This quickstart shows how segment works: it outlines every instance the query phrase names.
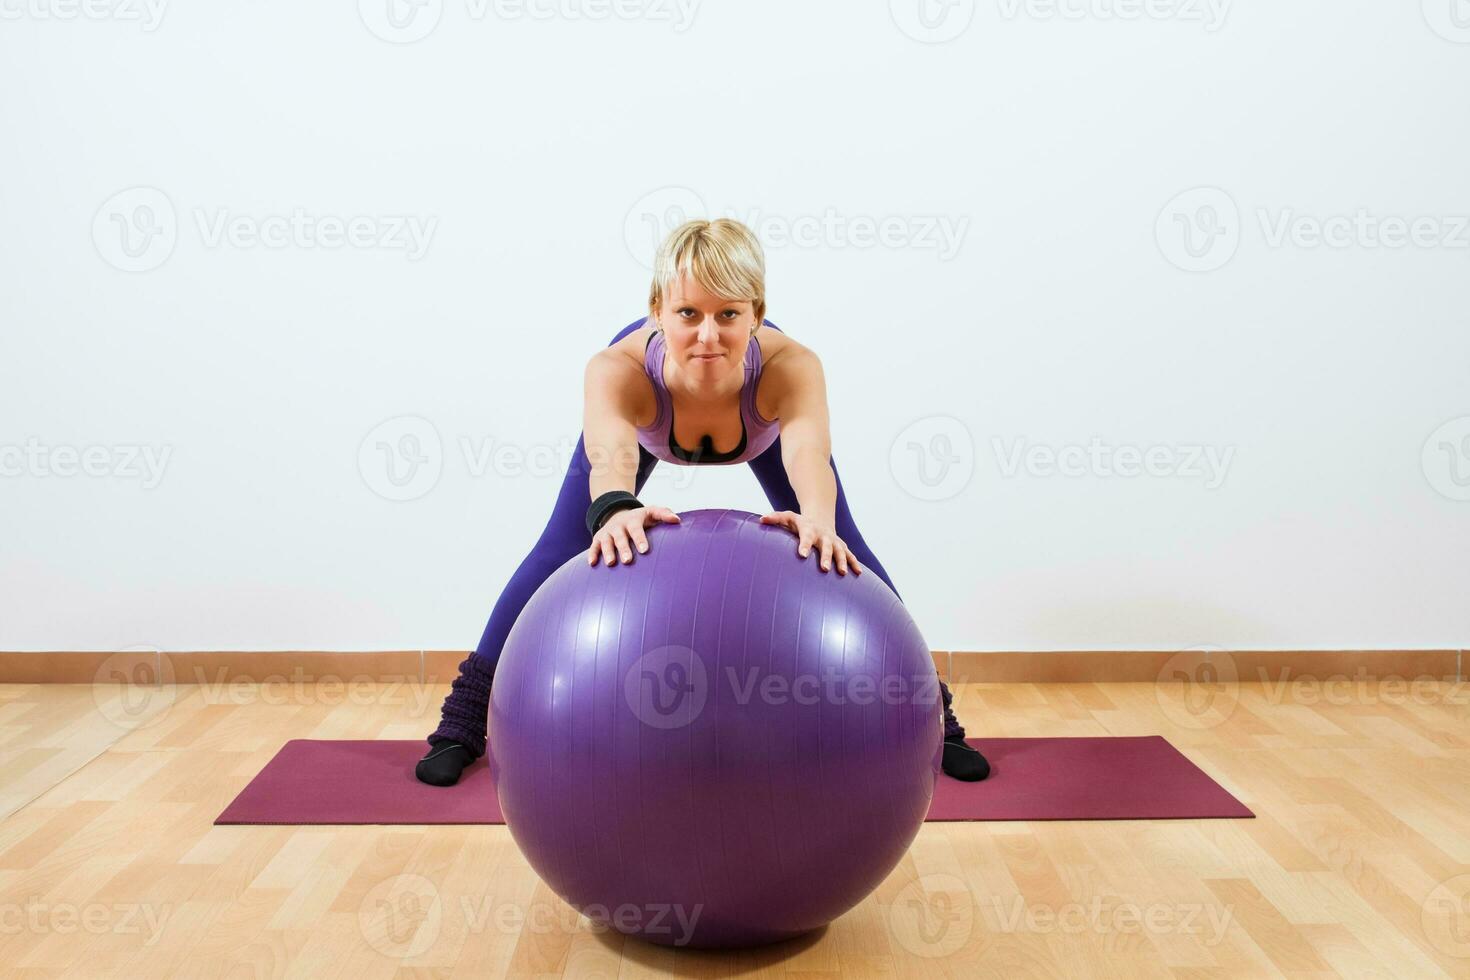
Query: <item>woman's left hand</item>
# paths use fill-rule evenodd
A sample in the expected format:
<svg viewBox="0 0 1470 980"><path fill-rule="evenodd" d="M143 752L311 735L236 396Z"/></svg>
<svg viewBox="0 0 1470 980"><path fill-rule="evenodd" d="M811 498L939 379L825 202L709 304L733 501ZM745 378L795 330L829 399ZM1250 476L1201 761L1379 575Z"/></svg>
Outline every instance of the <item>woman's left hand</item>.
<svg viewBox="0 0 1470 980"><path fill-rule="evenodd" d="M849 548L831 527L792 511L781 511L767 514L761 517L761 523L786 527L798 536L798 554L803 558L809 557L813 545L818 549L821 571L828 571L835 557L839 574L846 574L850 566L854 574L861 574L863 569Z"/></svg>

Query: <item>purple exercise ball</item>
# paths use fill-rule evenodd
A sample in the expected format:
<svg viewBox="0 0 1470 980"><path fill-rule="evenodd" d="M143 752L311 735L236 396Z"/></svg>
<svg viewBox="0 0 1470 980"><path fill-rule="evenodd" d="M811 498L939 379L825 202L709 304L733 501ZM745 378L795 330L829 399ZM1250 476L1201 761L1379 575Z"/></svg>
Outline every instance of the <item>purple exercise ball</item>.
<svg viewBox="0 0 1470 980"><path fill-rule="evenodd" d="M943 752L937 677L928 646L904 606L878 575L821 571L817 552L802 560L794 534L740 510L696 510L648 529L649 551L629 564L589 566L584 552L562 564L529 600L507 638L492 686L488 761L508 828L530 865L557 894L594 921L658 944L694 947L750 946L791 938L821 927L862 901L899 863L927 814Z"/></svg>

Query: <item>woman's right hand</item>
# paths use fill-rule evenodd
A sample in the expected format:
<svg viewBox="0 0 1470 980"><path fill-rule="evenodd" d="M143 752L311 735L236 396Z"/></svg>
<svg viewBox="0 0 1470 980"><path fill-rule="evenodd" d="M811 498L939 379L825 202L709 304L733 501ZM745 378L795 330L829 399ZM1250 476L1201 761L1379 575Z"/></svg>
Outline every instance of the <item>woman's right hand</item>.
<svg viewBox="0 0 1470 980"><path fill-rule="evenodd" d="M594 535L588 554L588 565L596 565L600 557L609 566L615 565L619 556L623 565L633 561L632 548L636 547L639 554L646 554L649 546L644 529L656 523L681 523L678 515L668 508L655 506L645 506L616 511Z"/></svg>

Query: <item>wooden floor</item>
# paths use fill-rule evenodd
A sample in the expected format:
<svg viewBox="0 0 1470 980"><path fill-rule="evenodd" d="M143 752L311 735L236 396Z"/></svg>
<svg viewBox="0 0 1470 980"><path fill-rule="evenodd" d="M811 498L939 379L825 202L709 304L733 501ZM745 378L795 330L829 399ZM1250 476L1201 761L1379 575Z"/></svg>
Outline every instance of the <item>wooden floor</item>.
<svg viewBox="0 0 1470 980"><path fill-rule="evenodd" d="M730 953L672 951L603 931L576 917L538 882L503 827L212 827L213 819L287 738L418 738L430 729L446 687L176 687L122 700L86 685L0 685L0 976L217 977L779 976L1022 977L1470 977L1470 689L1462 685L1296 691L1249 683L1212 702L1148 683L959 686L960 716L977 736L1163 734L1258 813L1258 820L927 824L902 863L870 899L817 935L777 947Z"/></svg>

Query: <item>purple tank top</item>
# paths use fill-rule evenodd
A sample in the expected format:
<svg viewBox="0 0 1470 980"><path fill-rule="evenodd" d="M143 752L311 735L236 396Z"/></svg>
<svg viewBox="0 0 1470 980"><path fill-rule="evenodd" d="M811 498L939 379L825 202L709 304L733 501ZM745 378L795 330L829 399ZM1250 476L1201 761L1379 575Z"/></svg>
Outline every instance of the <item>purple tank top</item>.
<svg viewBox="0 0 1470 980"><path fill-rule="evenodd" d="M649 426L637 428L638 443L661 460L679 465L735 464L749 461L768 449L779 434L779 421L763 419L756 409L756 394L762 371L762 357L759 343L752 337L747 347L744 360L744 379L740 394L742 433L739 444L727 453L716 452L708 435L704 436L700 447L688 451L676 443L673 433L673 402L662 377L667 345L660 330L651 336L645 347L645 370L653 385L657 406L656 417Z"/></svg>

